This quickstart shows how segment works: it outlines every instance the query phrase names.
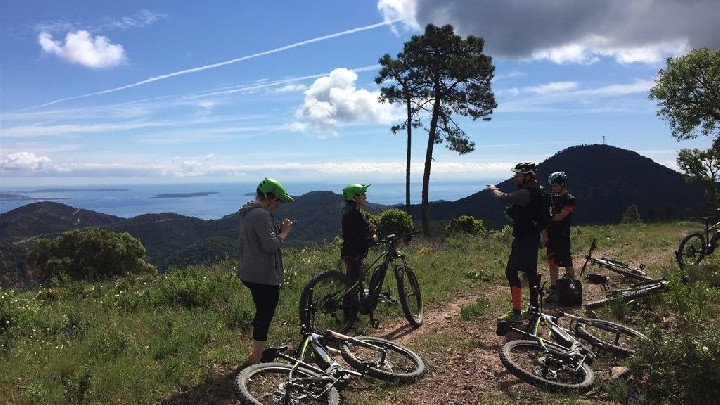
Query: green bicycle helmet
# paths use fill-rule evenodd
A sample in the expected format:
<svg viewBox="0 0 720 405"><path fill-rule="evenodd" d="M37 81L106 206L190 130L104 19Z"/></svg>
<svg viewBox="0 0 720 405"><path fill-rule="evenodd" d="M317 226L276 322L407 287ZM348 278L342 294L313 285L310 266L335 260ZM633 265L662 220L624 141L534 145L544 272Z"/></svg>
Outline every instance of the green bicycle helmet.
<svg viewBox="0 0 720 405"><path fill-rule="evenodd" d="M557 183L563 185L566 183L567 177L566 173L561 171L559 172L554 172L550 175L548 179L548 182L551 186L553 183Z"/></svg>
<svg viewBox="0 0 720 405"><path fill-rule="evenodd" d="M282 184L278 181L274 179L266 177L257 187L257 194L260 195L272 194L280 200L280 201L285 203L294 201Z"/></svg>
<svg viewBox="0 0 720 405"><path fill-rule="evenodd" d="M345 201L353 201L354 197L358 195L366 193L367 190L370 186L370 184L347 184L343 189L343 197Z"/></svg>

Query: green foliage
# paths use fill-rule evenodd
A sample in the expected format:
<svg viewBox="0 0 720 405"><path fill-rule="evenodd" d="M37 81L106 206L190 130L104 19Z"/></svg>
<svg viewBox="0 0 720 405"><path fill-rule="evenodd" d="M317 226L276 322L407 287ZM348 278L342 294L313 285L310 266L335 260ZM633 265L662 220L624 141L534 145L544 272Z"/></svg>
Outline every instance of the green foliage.
<svg viewBox="0 0 720 405"><path fill-rule="evenodd" d="M641 222L641 220L638 208L635 204L631 204L626 210L623 214L621 220L622 223L634 223Z"/></svg>
<svg viewBox="0 0 720 405"><path fill-rule="evenodd" d="M702 185L706 194L706 199L711 207L716 207L720 206L720 195L717 188L718 175L720 174L720 145L717 140L709 150L689 149L681 149L678 155L677 162L679 166L684 172L688 182L696 182Z"/></svg>
<svg viewBox="0 0 720 405"><path fill-rule="evenodd" d="M470 215L463 215L452 219L446 227L446 234L451 235L460 234L458 233L473 235L483 235L487 233L482 220L477 219Z"/></svg>
<svg viewBox="0 0 720 405"><path fill-rule="evenodd" d="M39 239L28 256L28 261L38 266L41 281L49 281L53 279L89 280L98 281L129 273L133 274L155 271L155 267L145 261L146 252L141 242L133 237L128 233L116 233L96 228L88 230L74 230L66 232L56 239Z"/></svg>
<svg viewBox="0 0 720 405"><path fill-rule="evenodd" d="M401 209L395 208L391 208L379 213L376 217L378 235L381 237L386 237L391 234L402 235L413 231L415 226L411 215Z"/></svg>
<svg viewBox="0 0 720 405"><path fill-rule="evenodd" d="M649 98L657 101L659 109L657 115L670 123L673 135L679 140L696 138L698 132L704 136L713 136L717 138L720 133L715 133L720 127L720 50L711 50L707 48L692 49L688 54L676 58L671 57L667 59L667 66L658 72L655 86L650 89Z"/></svg>
<svg viewBox="0 0 720 405"><path fill-rule="evenodd" d="M235 261L229 260L210 266L192 266L163 274L129 274L98 282L68 280L56 288L33 291L0 290L0 360L4 365L0 388L5 403L81 404L100 403L180 403L184 398L195 403L227 403L229 398L211 398L216 391L227 391L228 376L243 362L250 344L251 322L254 311L250 294L235 276ZM606 226L571 227L573 256L585 254L592 238L598 238L599 252L628 263L648 263L646 270L654 276L666 276L672 281L669 292L656 296L649 307L642 299L621 313L623 321L651 336L651 341L627 364L633 379L604 382L600 372L600 396L611 396L613 403L714 403L720 386L717 370L720 353L720 324L716 315L720 309L720 291L717 287L719 260L713 255L695 269L705 275L687 287L680 283L672 252L677 246L677 236L697 227L696 223L641 223ZM462 296L473 298L459 310L462 322L482 322L507 310L508 296L487 293L506 286L504 270L511 239L508 231L492 231L482 237L460 233L444 240L414 239L402 249L418 277L428 312ZM326 245L284 250L284 260L288 276L281 289L281 300L269 334L272 346L298 342L297 300L306 280L323 270L340 267L338 239ZM411 345L422 357L458 350L486 350L489 342L443 332L422 335ZM387 310L377 318L382 322L404 322L399 311ZM563 403L569 398L537 393L536 403ZM387 384L367 390L378 398L387 397ZM365 395L353 389L349 396ZM447 365L437 363L438 371ZM614 319L606 312L602 318Z"/></svg>

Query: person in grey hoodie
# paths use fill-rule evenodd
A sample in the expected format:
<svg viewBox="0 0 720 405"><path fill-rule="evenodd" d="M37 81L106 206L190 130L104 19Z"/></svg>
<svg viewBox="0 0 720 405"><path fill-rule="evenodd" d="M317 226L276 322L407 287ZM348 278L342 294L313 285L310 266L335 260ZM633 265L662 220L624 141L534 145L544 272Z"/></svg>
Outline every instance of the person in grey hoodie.
<svg viewBox="0 0 720 405"><path fill-rule="evenodd" d="M272 213L282 203L293 202L292 198L281 183L271 178L265 178L257 187L255 200L247 203L239 211L240 236L239 257L237 275L245 286L250 290L255 308L252 336L253 340L251 351L247 359L251 363L259 362L266 346L268 331L279 300L279 290L284 278L284 273L281 248L292 227L292 220L285 218L276 225Z"/></svg>

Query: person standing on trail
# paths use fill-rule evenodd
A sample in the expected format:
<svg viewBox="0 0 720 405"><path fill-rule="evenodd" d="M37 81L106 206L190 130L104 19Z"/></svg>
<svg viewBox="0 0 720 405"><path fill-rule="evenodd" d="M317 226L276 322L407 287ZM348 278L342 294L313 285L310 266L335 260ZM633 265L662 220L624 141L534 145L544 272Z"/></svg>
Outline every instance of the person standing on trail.
<svg viewBox="0 0 720 405"><path fill-rule="evenodd" d="M568 191L566 187L567 176L565 172L553 172L548 179L551 190L551 220L547 229L547 255L550 279L551 284L546 302L553 303L557 301L557 286L559 267L564 267L567 276L574 279L575 275L570 246L570 221L576 205L576 199Z"/></svg>
<svg viewBox="0 0 720 405"><path fill-rule="evenodd" d="M511 322L519 322L523 320L521 309L522 294L519 272L524 272L529 282L530 306L539 307L538 299L539 277L537 269L538 251L540 247L541 233L545 232L549 219L548 203L544 199L542 188L536 178L536 166L533 162L518 163L512 170L515 174L514 179L518 189L510 193L504 193L492 184L487 185L486 190L490 192L496 200L509 204L505 212L512 220L512 231L513 239L509 256L506 266L506 274L510 287L512 306L512 311L505 314L503 318Z"/></svg>
<svg viewBox="0 0 720 405"><path fill-rule="evenodd" d="M371 184L348 184L343 189L343 196L345 203L342 209L342 236L341 257L345 266L346 274L353 283L361 278L363 271L363 261L367 255L370 247L378 238L375 227L366 217L361 210L365 207L367 199L366 193ZM352 315L345 313L346 317ZM345 298L349 299L349 295Z"/></svg>
<svg viewBox="0 0 720 405"><path fill-rule="evenodd" d="M286 218L275 225L273 213L282 203L293 202L292 198L281 183L271 178L266 178L257 186L255 199L239 209L240 241L237 275L245 286L250 290L255 308L255 313L252 323L252 347L248 357L249 364L259 362L266 345L269 328L279 301L279 290L284 278L284 272L281 248L291 229L293 222Z"/></svg>

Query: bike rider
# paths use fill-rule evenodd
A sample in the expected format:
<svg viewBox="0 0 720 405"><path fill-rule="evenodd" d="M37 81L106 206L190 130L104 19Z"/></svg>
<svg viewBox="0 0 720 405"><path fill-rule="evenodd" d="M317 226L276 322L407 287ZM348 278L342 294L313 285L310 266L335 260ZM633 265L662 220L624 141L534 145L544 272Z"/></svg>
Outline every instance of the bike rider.
<svg viewBox="0 0 720 405"><path fill-rule="evenodd" d="M365 206L367 199L366 193L371 184L348 184L343 189L343 196L345 203L342 209L342 235L343 239L341 249L341 256L346 268L346 274L353 283L360 279L363 273L363 261L367 255L370 247L378 238L374 225L368 221L362 210ZM349 300L349 295L344 298ZM352 314L345 314L346 317Z"/></svg>
<svg viewBox="0 0 720 405"><path fill-rule="evenodd" d="M512 170L515 174L514 179L518 189L511 193L504 193L492 184L487 185L486 190L492 193L496 200L510 204L505 213L512 219L513 239L511 246L511 250L506 267L506 274L510 287L512 306L512 312L507 313L504 318L511 322L518 322L523 320L521 309L522 294L519 272L524 272L529 282L529 290L530 306L539 307L538 292L540 278L537 271L538 248L540 248L541 232L544 233L549 221L549 215L541 186L536 178L536 172L537 168L535 163L525 162L517 164Z"/></svg>
<svg viewBox="0 0 720 405"><path fill-rule="evenodd" d="M549 294L545 302L552 303L556 301L557 284L559 267L564 267L566 273L572 280L575 276L570 246L570 221L576 205L576 199L566 189L567 177L566 172L553 172L548 179L551 190L551 220L547 229L547 255L550 279Z"/></svg>

